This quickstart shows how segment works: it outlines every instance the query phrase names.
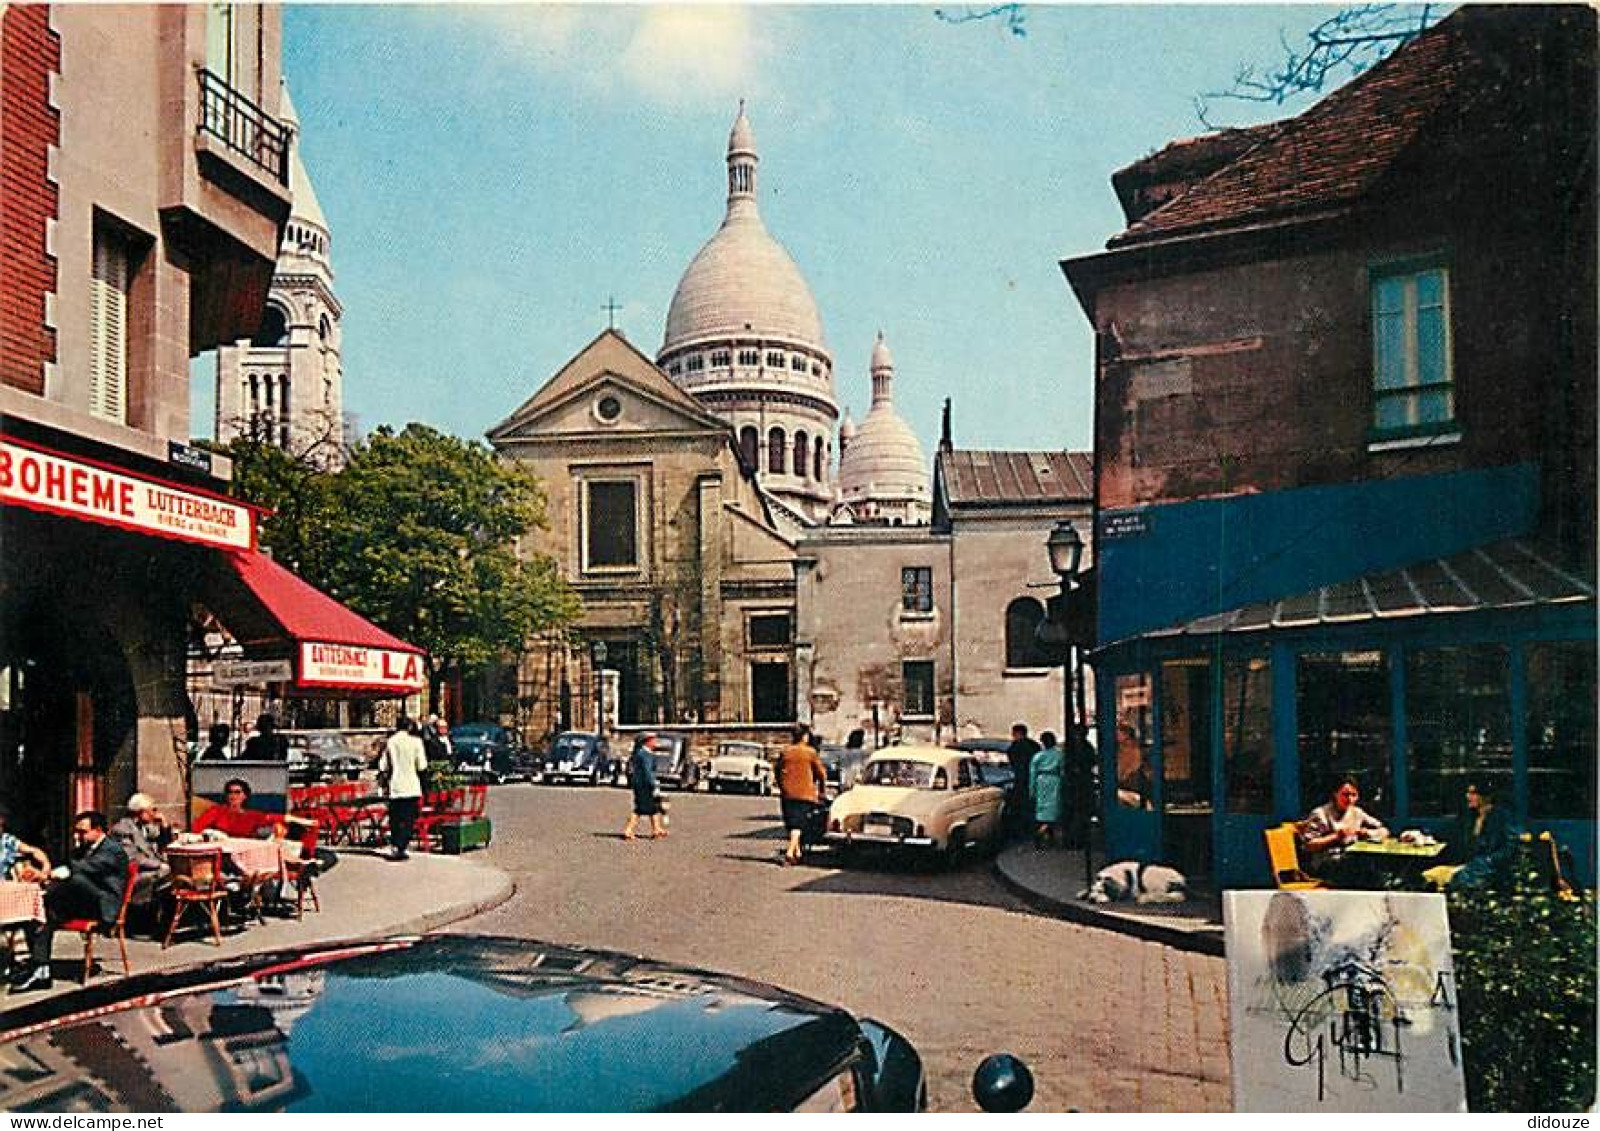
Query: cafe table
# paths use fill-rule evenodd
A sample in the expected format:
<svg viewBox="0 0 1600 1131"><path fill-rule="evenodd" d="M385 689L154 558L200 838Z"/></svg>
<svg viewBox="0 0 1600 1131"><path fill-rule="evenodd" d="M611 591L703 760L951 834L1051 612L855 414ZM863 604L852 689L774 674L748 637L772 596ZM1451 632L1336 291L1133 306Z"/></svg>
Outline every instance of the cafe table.
<svg viewBox="0 0 1600 1131"><path fill-rule="evenodd" d="M42 887L37 883L14 881L0 881L0 927L13 927L32 921L44 922L45 910Z"/></svg>
<svg viewBox="0 0 1600 1131"><path fill-rule="evenodd" d="M1346 855L1360 860L1369 867L1376 877L1385 880L1396 879L1408 887L1422 888L1422 873L1445 849L1445 843L1437 841L1426 844L1415 844L1393 836L1379 841L1361 840L1351 844L1345 849Z"/></svg>

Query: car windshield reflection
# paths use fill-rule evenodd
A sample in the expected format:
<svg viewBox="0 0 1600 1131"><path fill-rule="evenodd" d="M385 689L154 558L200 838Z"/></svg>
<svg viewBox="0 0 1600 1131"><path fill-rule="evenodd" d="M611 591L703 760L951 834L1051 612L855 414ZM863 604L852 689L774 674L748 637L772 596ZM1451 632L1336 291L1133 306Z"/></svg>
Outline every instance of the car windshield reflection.
<svg viewBox="0 0 1600 1131"><path fill-rule="evenodd" d="M861 779L864 784L906 788L927 789L940 788L936 783L936 768L929 763L902 759L883 759L869 762L865 769Z"/></svg>

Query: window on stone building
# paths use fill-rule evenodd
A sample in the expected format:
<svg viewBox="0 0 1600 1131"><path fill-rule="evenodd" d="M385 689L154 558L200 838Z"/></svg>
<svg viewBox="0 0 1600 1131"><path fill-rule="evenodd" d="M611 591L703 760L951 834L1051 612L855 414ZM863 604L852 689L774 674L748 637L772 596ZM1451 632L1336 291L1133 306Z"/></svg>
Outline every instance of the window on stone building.
<svg viewBox="0 0 1600 1131"><path fill-rule="evenodd" d="M702 371L705 366L705 359L703 355L699 354L690 354L685 360L685 366L687 371L692 372Z"/></svg>
<svg viewBox="0 0 1600 1131"><path fill-rule="evenodd" d="M129 370L128 311L133 254L129 241L121 233L108 225L97 222L94 227L89 319L90 348L89 369L89 410L93 416L119 423L126 423L128 374Z"/></svg>
<svg viewBox="0 0 1600 1131"><path fill-rule="evenodd" d="M752 613L747 620L747 643L749 648L760 648L787 647L792 641L792 616L786 612L773 612L771 613Z"/></svg>
<svg viewBox="0 0 1600 1131"><path fill-rule="evenodd" d="M813 471L813 478L820 482L824 480L824 441L819 435L814 442Z"/></svg>
<svg viewBox="0 0 1600 1131"><path fill-rule="evenodd" d="M1593 642L1554 642L1529 645L1525 650L1527 700L1524 723L1527 747L1528 814L1533 819L1566 818L1593 819L1596 797L1596 658Z"/></svg>
<svg viewBox="0 0 1600 1131"><path fill-rule="evenodd" d="M288 345L289 335L287 316L284 310L275 303L269 303L265 308L260 326L251 340L252 347L282 347Z"/></svg>
<svg viewBox="0 0 1600 1131"><path fill-rule="evenodd" d="M768 442L768 473L780 474L784 472L786 464L786 437L782 428L774 428L769 431Z"/></svg>
<svg viewBox="0 0 1600 1131"><path fill-rule="evenodd" d="M729 368L731 363L731 353L727 350L717 350L710 353L710 366L715 369L718 368Z"/></svg>
<svg viewBox="0 0 1600 1131"><path fill-rule="evenodd" d="M1447 430L1455 424L1448 272L1443 266L1420 270L1374 273L1371 282L1374 383L1374 431L1381 436L1402 436Z"/></svg>
<svg viewBox="0 0 1600 1131"><path fill-rule="evenodd" d="M738 364L741 366L755 366L759 364L759 351L755 350L740 350L738 356Z"/></svg>
<svg viewBox="0 0 1600 1131"><path fill-rule="evenodd" d="M758 468L759 433L755 427L747 425L740 430L740 439L739 444L741 456L747 466L753 470Z"/></svg>
<svg viewBox="0 0 1600 1131"><path fill-rule="evenodd" d="M804 431L797 431L794 438L792 467L795 477L805 477L809 451L809 438Z"/></svg>
<svg viewBox="0 0 1600 1131"><path fill-rule="evenodd" d="M1043 668L1052 666L1058 662L1050 657L1038 637L1038 632L1046 617L1046 611L1042 603L1036 598L1024 596L1011 601L1007 607L1005 617L1005 667L1012 669Z"/></svg>
<svg viewBox="0 0 1600 1131"><path fill-rule="evenodd" d="M790 362L790 367L793 371L800 372L804 372L807 367L807 359L802 355L791 355Z"/></svg>
<svg viewBox="0 0 1600 1131"><path fill-rule="evenodd" d="M784 364L784 354L774 351L769 351L766 356L766 365L770 368L783 368Z"/></svg>
<svg viewBox="0 0 1600 1131"><path fill-rule="evenodd" d="M902 610L906 612L919 613L931 613L933 609L932 567L902 567Z"/></svg>
<svg viewBox="0 0 1600 1131"><path fill-rule="evenodd" d="M902 674L903 694L902 709L903 717L914 718L931 718L934 714L934 662L928 660L902 661Z"/></svg>
<svg viewBox="0 0 1600 1131"><path fill-rule="evenodd" d="M585 569L634 568L639 564L638 545L637 484L634 480L586 481L584 485L584 561Z"/></svg>

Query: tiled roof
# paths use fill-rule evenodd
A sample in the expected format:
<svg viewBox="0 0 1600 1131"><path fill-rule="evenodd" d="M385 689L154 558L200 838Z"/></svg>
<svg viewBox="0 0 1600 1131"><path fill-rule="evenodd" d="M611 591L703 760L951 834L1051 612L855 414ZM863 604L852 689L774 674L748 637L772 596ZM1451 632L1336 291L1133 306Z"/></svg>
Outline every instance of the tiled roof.
<svg viewBox="0 0 1600 1131"><path fill-rule="evenodd" d="M1534 544L1521 540L1510 540L1479 547L1448 558L1429 560L1385 572L1367 575L1280 600L1255 603L1145 634L1149 638L1247 633L1454 614L1594 602L1595 583L1565 569Z"/></svg>
<svg viewBox="0 0 1600 1131"><path fill-rule="evenodd" d="M1069 502L1088 502L1092 499L1093 465L1091 452L948 450L939 452L938 463L947 501L950 506L994 504L1027 504Z"/></svg>
<svg viewBox="0 0 1600 1131"><path fill-rule="evenodd" d="M1305 212L1319 212L1356 201L1395 163L1438 109L1453 98L1464 73L1477 62L1466 46L1463 13L1457 13L1394 52L1391 56L1295 118L1283 121L1275 134L1109 240L1108 247L1125 246L1208 230L1261 223Z"/></svg>

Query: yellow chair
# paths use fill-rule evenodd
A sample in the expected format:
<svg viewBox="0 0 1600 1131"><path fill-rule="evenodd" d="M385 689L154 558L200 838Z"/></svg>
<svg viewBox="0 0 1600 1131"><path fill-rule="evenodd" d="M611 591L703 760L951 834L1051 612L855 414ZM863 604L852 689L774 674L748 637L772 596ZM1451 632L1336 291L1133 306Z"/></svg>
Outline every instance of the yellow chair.
<svg viewBox="0 0 1600 1131"><path fill-rule="evenodd" d="M1320 890L1327 889L1329 885L1304 873L1299 865L1296 843L1296 831L1294 823L1287 823L1263 831L1269 865L1276 886L1279 890L1292 891Z"/></svg>

